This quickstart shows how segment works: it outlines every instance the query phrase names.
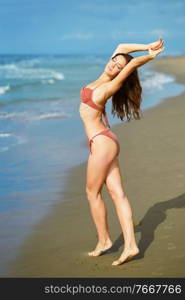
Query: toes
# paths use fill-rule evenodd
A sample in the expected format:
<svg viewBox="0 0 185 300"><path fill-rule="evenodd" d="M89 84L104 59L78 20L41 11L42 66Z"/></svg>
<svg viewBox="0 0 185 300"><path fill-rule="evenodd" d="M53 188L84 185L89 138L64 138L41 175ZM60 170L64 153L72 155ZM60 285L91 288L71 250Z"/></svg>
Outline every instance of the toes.
<svg viewBox="0 0 185 300"><path fill-rule="evenodd" d="M115 266L115 265L119 265L123 262L119 259L115 261L111 264Z"/></svg>
<svg viewBox="0 0 185 300"><path fill-rule="evenodd" d="M88 255L91 256L98 256L103 252L101 251L91 251L93 252L89 252Z"/></svg>

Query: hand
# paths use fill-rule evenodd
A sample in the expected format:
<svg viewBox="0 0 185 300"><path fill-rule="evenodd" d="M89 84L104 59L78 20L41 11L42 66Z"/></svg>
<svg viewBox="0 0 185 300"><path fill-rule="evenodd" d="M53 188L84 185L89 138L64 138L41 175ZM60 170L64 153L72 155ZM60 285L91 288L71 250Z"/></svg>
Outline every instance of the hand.
<svg viewBox="0 0 185 300"><path fill-rule="evenodd" d="M156 50L149 49L148 52L149 50L149 55L153 58L154 58L163 51L164 51L164 49L166 48L162 47Z"/></svg>
<svg viewBox="0 0 185 300"><path fill-rule="evenodd" d="M161 37L158 41L151 43L147 46L150 46L148 48L153 50L157 50L163 46L164 41Z"/></svg>

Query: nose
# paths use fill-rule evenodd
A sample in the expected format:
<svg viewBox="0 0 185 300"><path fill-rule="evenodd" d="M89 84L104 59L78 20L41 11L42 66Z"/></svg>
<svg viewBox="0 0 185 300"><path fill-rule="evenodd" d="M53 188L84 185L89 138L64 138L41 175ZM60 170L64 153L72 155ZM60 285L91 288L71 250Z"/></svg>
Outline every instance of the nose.
<svg viewBox="0 0 185 300"><path fill-rule="evenodd" d="M115 67L116 63L112 61L111 60L110 67L113 69Z"/></svg>

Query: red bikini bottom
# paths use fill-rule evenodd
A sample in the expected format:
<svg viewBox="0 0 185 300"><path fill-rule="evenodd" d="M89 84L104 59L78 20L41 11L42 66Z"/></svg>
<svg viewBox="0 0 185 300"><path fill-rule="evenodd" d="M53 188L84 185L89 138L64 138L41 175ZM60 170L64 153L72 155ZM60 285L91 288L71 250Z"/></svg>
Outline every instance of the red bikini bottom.
<svg viewBox="0 0 185 300"><path fill-rule="evenodd" d="M101 131L96 134L92 137L90 138L89 143L90 151L92 155L91 146L91 145L94 141L93 140L96 136L100 135L104 135L112 139L117 145L117 155L118 155L120 151L120 147L119 142L116 135L109 129L111 128L107 128L107 129Z"/></svg>

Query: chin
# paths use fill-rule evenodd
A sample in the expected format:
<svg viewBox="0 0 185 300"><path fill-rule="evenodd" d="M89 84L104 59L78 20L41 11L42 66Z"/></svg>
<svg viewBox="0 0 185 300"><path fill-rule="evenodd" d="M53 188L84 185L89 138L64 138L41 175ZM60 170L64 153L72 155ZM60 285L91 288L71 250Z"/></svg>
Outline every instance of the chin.
<svg viewBox="0 0 185 300"><path fill-rule="evenodd" d="M115 76L110 70L106 68L105 71L106 75L108 75L110 77L114 77Z"/></svg>

